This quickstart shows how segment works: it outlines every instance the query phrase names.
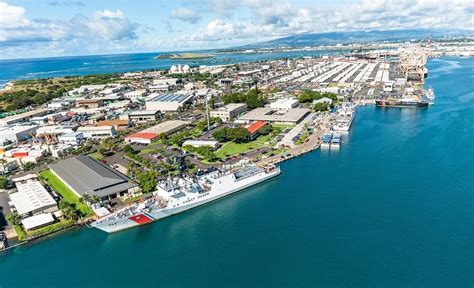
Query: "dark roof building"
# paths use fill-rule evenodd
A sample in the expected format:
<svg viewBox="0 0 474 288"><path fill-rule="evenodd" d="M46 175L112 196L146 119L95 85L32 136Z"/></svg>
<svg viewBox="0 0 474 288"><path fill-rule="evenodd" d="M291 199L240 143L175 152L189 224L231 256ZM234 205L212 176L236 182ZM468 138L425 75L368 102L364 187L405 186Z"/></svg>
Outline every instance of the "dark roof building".
<svg viewBox="0 0 474 288"><path fill-rule="evenodd" d="M63 160L51 165L50 166L51 171L73 191L77 196L82 197L85 193L91 196L96 195L102 199L113 198L124 195L129 192L135 189L136 185L129 183L127 176L124 175L104 164L96 160L84 155L79 156Z"/></svg>

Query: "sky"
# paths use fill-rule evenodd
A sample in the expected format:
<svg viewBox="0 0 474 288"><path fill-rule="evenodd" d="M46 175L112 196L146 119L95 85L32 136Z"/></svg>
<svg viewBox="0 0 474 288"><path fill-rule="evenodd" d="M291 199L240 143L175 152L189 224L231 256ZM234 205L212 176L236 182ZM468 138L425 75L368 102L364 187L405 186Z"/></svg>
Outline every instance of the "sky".
<svg viewBox="0 0 474 288"><path fill-rule="evenodd" d="M260 42L296 34L340 31L371 30L386 30L410 28L443 28L474 29L474 0L266 0L106 0L6 0L0 0L0 58L25 58L55 56L141 52L174 51L229 47Z"/></svg>

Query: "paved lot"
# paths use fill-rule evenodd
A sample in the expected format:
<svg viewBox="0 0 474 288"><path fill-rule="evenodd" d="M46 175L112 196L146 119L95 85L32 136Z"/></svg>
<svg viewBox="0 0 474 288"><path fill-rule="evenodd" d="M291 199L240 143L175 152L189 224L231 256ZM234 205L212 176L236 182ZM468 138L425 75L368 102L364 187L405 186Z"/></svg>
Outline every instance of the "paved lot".
<svg viewBox="0 0 474 288"><path fill-rule="evenodd" d="M0 231L5 230L8 226L8 224L5 218L10 212L10 211L8 203L8 194L5 192L0 192Z"/></svg>

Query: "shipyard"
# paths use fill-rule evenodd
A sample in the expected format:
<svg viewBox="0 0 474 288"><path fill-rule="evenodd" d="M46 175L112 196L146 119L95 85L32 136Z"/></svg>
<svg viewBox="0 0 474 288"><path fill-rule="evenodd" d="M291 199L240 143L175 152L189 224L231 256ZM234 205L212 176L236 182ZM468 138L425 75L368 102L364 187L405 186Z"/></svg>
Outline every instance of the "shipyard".
<svg viewBox="0 0 474 288"><path fill-rule="evenodd" d="M99 77L81 78L27 80L27 85L48 89L59 80L69 87L53 98L34 105L19 102L2 113L0 132L4 193L0 193L0 203L5 203L1 216L7 220L0 234L1 250L11 243L21 243L78 225L99 229L111 233L150 223L224 197L271 179L280 174L279 163L320 148L328 153L340 153L357 117L357 106L373 105L381 109L429 109L436 101L435 91L423 84L430 74L425 65L429 57L438 57L447 53L445 47L429 40L419 43L400 43L359 48L348 45L342 53L230 64L191 66L179 63L182 58L175 58L176 64L164 70L120 73ZM23 88L24 83L12 81L0 92L12 96ZM473 54L472 45L463 47L463 53Z"/></svg>

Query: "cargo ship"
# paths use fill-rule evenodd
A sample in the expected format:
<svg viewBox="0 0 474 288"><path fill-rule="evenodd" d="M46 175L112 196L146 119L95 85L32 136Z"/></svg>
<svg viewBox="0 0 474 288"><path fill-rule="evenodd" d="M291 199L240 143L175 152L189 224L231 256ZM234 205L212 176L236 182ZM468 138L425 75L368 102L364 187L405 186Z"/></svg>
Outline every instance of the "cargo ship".
<svg viewBox="0 0 474 288"><path fill-rule="evenodd" d="M185 178L175 178L160 182L157 186L157 190L147 197L126 207L120 209L97 220L90 225L93 227L99 229L108 233L112 233L135 227L154 222L172 215L177 214L235 193L257 184L278 176L281 172L278 166L268 166L262 167L255 165L250 165L234 172L224 172L220 170L216 170L200 176Z"/></svg>
<svg viewBox="0 0 474 288"><path fill-rule="evenodd" d="M428 107L429 103L426 101L422 100L418 100L411 98L403 98L399 99L393 98L388 98L384 99L376 100L376 106L383 107L397 107L401 108L405 107L420 108Z"/></svg>

